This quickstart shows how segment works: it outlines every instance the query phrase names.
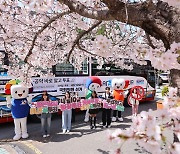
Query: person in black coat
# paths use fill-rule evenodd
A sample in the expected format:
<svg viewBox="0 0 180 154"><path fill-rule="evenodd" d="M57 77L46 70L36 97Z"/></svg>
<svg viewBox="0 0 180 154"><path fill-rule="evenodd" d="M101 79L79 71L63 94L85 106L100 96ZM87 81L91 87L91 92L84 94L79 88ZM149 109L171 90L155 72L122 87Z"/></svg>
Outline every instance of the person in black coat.
<svg viewBox="0 0 180 154"><path fill-rule="evenodd" d="M106 128L104 127L109 128L111 127L111 109L107 109L103 108L102 111L102 118L103 128ZM110 91L110 87L106 87L105 90L106 90L104 94L103 93L102 98L106 100L111 99L113 99L113 97Z"/></svg>

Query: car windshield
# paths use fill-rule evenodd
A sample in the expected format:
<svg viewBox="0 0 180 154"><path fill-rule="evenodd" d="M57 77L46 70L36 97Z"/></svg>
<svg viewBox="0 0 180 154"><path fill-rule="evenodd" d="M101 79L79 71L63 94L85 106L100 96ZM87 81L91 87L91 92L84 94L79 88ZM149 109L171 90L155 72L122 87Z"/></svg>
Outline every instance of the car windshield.
<svg viewBox="0 0 180 154"><path fill-rule="evenodd" d="M160 76L168 76L168 74L160 74Z"/></svg>

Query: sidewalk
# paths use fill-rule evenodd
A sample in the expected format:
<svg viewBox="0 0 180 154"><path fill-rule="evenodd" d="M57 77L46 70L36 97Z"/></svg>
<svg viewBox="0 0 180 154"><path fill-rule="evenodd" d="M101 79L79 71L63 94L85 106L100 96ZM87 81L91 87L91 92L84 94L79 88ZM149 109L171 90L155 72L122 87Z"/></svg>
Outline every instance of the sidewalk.
<svg viewBox="0 0 180 154"><path fill-rule="evenodd" d="M0 145L0 154L19 154L14 148L13 146L8 144L3 144L5 145Z"/></svg>

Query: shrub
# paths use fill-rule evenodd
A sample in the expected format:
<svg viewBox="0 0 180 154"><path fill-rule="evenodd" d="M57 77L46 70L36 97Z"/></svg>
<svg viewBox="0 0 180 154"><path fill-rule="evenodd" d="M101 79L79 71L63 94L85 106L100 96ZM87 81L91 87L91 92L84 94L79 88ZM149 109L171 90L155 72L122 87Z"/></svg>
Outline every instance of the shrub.
<svg viewBox="0 0 180 154"><path fill-rule="evenodd" d="M168 86L164 86L161 93L162 93L162 96L166 96L169 91Z"/></svg>

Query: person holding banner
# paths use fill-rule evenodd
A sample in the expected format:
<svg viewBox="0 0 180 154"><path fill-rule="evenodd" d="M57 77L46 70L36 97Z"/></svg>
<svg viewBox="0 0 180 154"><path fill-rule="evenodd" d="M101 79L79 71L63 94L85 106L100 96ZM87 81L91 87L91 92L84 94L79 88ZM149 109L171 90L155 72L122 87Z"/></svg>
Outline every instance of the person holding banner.
<svg viewBox="0 0 180 154"><path fill-rule="evenodd" d="M91 96L93 91L97 91L102 85L102 82L99 77L95 76L93 76L89 77L86 81L86 88L88 89L85 89L89 91L86 92L86 97L84 98L89 99ZM86 112L84 121L87 122L89 121L89 116L90 118L89 114L89 110L86 111Z"/></svg>
<svg viewBox="0 0 180 154"><path fill-rule="evenodd" d="M72 115L72 109L68 109L63 111L62 112L62 125L63 133L67 133L65 132L69 133L71 129L71 125ZM65 94L65 95L64 103L67 104L65 103L70 103L70 93L68 90Z"/></svg>
<svg viewBox="0 0 180 154"><path fill-rule="evenodd" d="M89 115L90 125L90 129L96 128L96 116L98 112L98 109L89 109ZM97 98L98 98L96 91L93 91L91 95L90 99ZM94 125L92 124L94 121Z"/></svg>
<svg viewBox="0 0 180 154"><path fill-rule="evenodd" d="M131 95L129 95L128 100L129 102L132 105L132 117L134 117L137 116L137 113L138 113L139 100L138 99L134 99L137 98L137 92L136 92L136 89L135 89L132 91L132 96ZM135 98L132 98L135 97ZM133 96L133 97L132 97Z"/></svg>
<svg viewBox="0 0 180 154"><path fill-rule="evenodd" d="M45 112L41 114L41 126L42 134L44 138L47 137L51 136L50 135L51 120L51 113L47 112L45 114ZM50 101L47 91L43 91L41 101Z"/></svg>
<svg viewBox="0 0 180 154"><path fill-rule="evenodd" d="M102 116L103 128L110 128L111 126L111 109L108 109L102 108ZM113 99L113 97L110 91L110 87L106 87L105 90L106 90L104 94L103 92L102 98L106 100L107 100L107 102L111 99Z"/></svg>

